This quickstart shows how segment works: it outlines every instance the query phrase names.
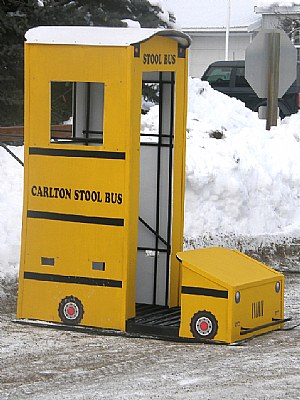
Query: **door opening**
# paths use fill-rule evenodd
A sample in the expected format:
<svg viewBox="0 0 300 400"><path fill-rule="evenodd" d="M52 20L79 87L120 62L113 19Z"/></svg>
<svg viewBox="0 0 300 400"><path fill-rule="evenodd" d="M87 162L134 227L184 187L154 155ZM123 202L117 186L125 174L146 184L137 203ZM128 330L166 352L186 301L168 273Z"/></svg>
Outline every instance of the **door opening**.
<svg viewBox="0 0 300 400"><path fill-rule="evenodd" d="M154 114L155 119L158 123L155 130L148 132L142 127L140 142L140 189L137 262L136 295L136 303L159 305L168 305L169 287L169 278L171 247L173 190L173 158L174 136L175 94L175 72L148 72L143 74L143 94L156 105L149 112Z"/></svg>

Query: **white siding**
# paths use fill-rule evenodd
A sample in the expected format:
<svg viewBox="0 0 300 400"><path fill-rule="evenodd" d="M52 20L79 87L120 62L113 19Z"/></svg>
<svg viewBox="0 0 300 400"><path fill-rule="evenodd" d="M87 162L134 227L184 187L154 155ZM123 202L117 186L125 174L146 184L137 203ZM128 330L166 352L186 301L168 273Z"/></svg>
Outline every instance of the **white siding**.
<svg viewBox="0 0 300 400"><path fill-rule="evenodd" d="M222 36L208 36L202 35L204 36L194 36L190 33L192 39L192 43L189 52L189 75L193 77L201 77L208 65L213 62L225 59L225 34ZM229 60L240 60L245 58L245 50L250 42L250 35L236 35L229 37Z"/></svg>

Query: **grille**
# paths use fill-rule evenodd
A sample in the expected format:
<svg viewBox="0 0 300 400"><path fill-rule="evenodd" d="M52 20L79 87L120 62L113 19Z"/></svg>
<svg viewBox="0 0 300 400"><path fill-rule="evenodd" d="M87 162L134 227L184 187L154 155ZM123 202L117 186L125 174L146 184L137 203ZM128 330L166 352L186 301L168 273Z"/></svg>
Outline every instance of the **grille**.
<svg viewBox="0 0 300 400"><path fill-rule="evenodd" d="M255 302L252 303L252 319L258 318L263 316L264 314L264 301L262 300Z"/></svg>

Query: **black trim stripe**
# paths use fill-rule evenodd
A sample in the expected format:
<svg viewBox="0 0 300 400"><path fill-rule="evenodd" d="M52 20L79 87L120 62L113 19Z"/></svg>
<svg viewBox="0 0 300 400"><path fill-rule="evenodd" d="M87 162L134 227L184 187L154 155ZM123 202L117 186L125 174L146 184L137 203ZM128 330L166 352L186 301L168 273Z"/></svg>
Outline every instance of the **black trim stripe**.
<svg viewBox="0 0 300 400"><path fill-rule="evenodd" d="M88 216L69 214L65 214L49 212L38 211L28 210L27 213L27 217L30 218L45 219L50 220L81 223L94 224L102 225L117 226L124 226L124 219L118 218L100 217Z"/></svg>
<svg viewBox="0 0 300 400"><path fill-rule="evenodd" d="M70 276L65 276L52 274L48 274L31 272L24 272L24 279L37 280L37 281L56 282L61 283L78 284L96 286L111 287L122 288L122 281L106 279L90 278L86 277Z"/></svg>
<svg viewBox="0 0 300 400"><path fill-rule="evenodd" d="M205 288L196 287L182 286L182 291L181 289L182 294L198 295L205 296L221 298L228 299L228 291L224 290L220 290Z"/></svg>
<svg viewBox="0 0 300 400"><path fill-rule="evenodd" d="M125 160L125 152L99 151L84 150L72 149L71 150L67 149L57 149L47 148L29 147L29 155L55 156L66 157L92 158L107 159L111 159L115 160L119 159L121 160Z"/></svg>

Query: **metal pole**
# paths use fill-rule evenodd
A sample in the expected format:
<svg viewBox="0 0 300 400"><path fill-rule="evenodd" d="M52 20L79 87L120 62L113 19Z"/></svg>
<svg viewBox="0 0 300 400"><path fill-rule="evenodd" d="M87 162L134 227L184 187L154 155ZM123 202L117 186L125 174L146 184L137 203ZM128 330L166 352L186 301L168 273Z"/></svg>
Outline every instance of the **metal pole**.
<svg viewBox="0 0 300 400"><path fill-rule="evenodd" d="M270 130L272 126L277 126L278 100L279 74L280 43L280 33L272 32L267 34L268 40L268 61L269 59L268 68L268 86L267 109L267 116L266 129Z"/></svg>
<svg viewBox="0 0 300 400"><path fill-rule="evenodd" d="M225 44L225 60L228 61L229 55L229 35L230 25L231 7L231 0L228 0L227 18L226 27Z"/></svg>

